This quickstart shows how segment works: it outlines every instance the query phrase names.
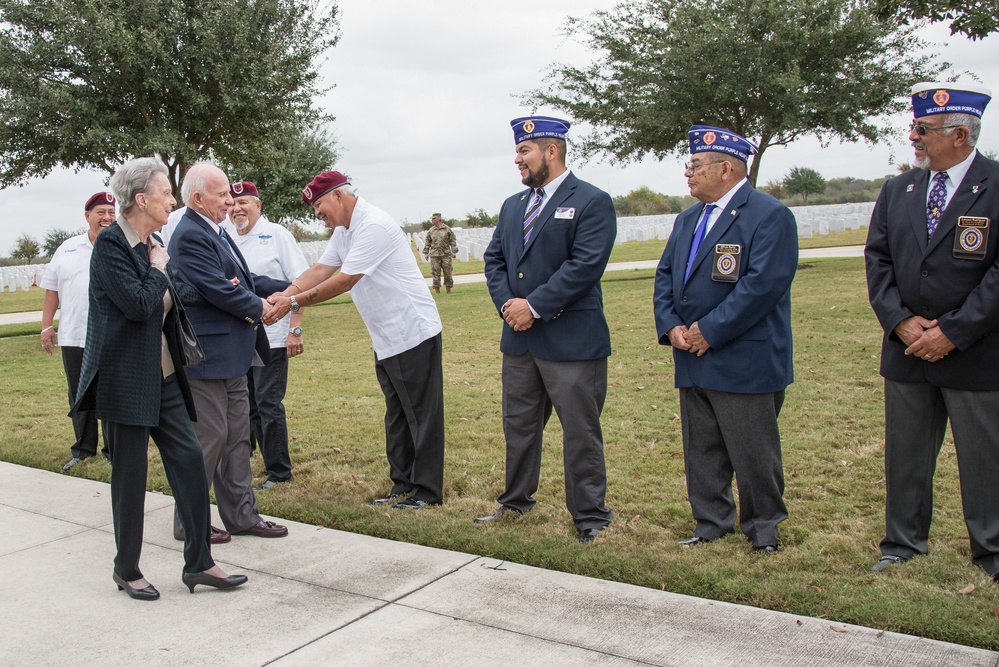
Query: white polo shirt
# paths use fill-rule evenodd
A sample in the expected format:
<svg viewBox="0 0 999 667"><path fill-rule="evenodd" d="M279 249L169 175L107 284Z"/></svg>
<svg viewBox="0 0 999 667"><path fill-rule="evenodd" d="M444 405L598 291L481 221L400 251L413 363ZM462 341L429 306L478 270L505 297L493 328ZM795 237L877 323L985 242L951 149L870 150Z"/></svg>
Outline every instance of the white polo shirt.
<svg viewBox="0 0 999 667"><path fill-rule="evenodd" d="M85 346L89 305L89 290L90 264L93 248L87 233L67 239L58 247L43 275L39 287L59 293L60 313L58 331L58 342L60 346L81 348Z"/></svg>
<svg viewBox="0 0 999 667"><path fill-rule="evenodd" d="M358 198L348 228L337 227L319 261L323 265L340 268L341 272L350 275L364 274L349 292L369 332L377 359L382 360L400 354L441 333L442 325L435 302L420 271L408 239L398 224L385 212Z"/></svg>
<svg viewBox="0 0 999 667"><path fill-rule="evenodd" d="M228 219L223 224L231 238L235 241L249 268L251 273L279 280L293 281L309 268L309 265L290 231L278 224L272 223L262 215L257 221L251 230L244 235L239 235L234 226ZM271 349L286 348L291 316L289 312L285 317L274 324L265 327Z"/></svg>

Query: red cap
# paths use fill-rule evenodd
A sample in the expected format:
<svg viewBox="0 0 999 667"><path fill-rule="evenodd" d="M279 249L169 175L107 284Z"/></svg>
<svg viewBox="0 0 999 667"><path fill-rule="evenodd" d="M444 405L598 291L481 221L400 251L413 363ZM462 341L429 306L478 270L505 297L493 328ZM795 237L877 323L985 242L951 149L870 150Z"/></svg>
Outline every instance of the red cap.
<svg viewBox="0 0 999 667"><path fill-rule="evenodd" d="M327 193L341 186L349 184L348 178L338 171L325 171L316 176L302 191L302 198L306 205L310 206L318 199Z"/></svg>
<svg viewBox="0 0 999 667"><path fill-rule="evenodd" d="M230 190L230 194L233 198L243 196L251 196L259 198L259 193L254 183L250 181L240 181L231 184Z"/></svg>
<svg viewBox="0 0 999 667"><path fill-rule="evenodd" d="M106 192L98 192L91 196L87 201L85 205L85 211L89 211L95 207L101 205L112 205L116 204L116 200L112 193Z"/></svg>

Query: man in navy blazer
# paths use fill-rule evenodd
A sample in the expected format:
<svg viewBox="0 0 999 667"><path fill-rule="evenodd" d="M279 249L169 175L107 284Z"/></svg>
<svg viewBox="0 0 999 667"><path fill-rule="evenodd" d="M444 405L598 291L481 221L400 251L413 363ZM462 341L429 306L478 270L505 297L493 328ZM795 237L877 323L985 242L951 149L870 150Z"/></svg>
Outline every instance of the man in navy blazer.
<svg viewBox="0 0 999 667"><path fill-rule="evenodd" d="M475 519L477 524L495 520L508 513L518 515L533 509L539 482L543 431L554 407L562 424L566 501L581 543L588 544L611 522L611 511L605 506L606 476L600 419L607 388L607 359L611 351L609 330L604 316L600 282L616 237L616 217L610 196L576 177L565 166L567 121L539 116L512 120L516 146L515 162L528 189L505 200L491 241L484 256L486 278L490 295L504 323L500 346L503 357L503 424L506 443L506 487L498 499L500 506L493 514Z"/></svg>
<svg viewBox="0 0 999 667"><path fill-rule="evenodd" d="M287 534L287 528L263 519L258 512L252 485L249 408L246 376L251 364L269 360L269 344L260 321L269 306L263 297L286 288L289 283L251 274L240 252L219 225L226 217L232 202L227 176L213 164L199 163L190 168L182 185L182 193L187 209L170 238L171 270L181 288L188 315L205 353L204 361L186 369L198 415L195 430L203 450L207 480L214 485L219 514L229 533L278 538ZM216 543L228 541L229 535L213 527L211 540ZM174 536L183 540L182 528L175 516Z"/></svg>
<svg viewBox="0 0 999 667"><path fill-rule="evenodd" d="M884 332L880 370L885 379L885 429L886 533L880 544L881 558L871 569L879 572L928 552L928 535L932 517L934 468L949 420L957 456L963 509L973 562L999 581L999 315L999 235L994 228L999 217L999 164L976 151L982 115L992 95L986 88L973 84L926 82L912 87L913 120L909 137L915 152L915 168L885 182L873 212L865 250L870 301Z"/></svg>
<svg viewBox="0 0 999 667"><path fill-rule="evenodd" d="M654 311L659 343L673 346L675 385L679 390L683 447L689 500L696 523L694 536L679 543L687 547L711 541L734 531L736 512L731 483L734 471L740 499L739 525L757 552L772 553L779 547L778 524L788 516L783 499L784 485L778 419L786 387L793 381L790 288L798 264L797 225L788 207L755 189L746 178L748 157L757 147L742 137L722 128L694 125L689 132L691 158L685 169L691 195L702 201L679 215L658 267L655 282Z"/></svg>

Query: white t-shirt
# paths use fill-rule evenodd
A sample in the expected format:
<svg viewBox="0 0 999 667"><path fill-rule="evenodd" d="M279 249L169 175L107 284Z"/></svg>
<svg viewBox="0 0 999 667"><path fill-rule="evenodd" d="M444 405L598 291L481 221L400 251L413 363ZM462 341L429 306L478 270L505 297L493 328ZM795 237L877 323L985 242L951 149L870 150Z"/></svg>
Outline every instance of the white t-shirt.
<svg viewBox="0 0 999 667"><path fill-rule="evenodd" d="M419 269L408 238L397 223L385 212L358 198L348 228L337 227L319 261L323 265L340 268L341 272L348 275L364 274L351 290L351 296L369 332L377 359L383 360L411 349L442 331L442 325L435 302Z"/></svg>
<svg viewBox="0 0 999 667"><path fill-rule="evenodd" d="M93 247L87 233L66 239L55 252L42 277L40 287L58 292L60 305L60 313L57 339L60 346L84 348L86 339L89 299L89 270Z"/></svg>
<svg viewBox="0 0 999 667"><path fill-rule="evenodd" d="M310 267L291 232L282 226L271 222L262 215L250 231L240 236L228 219L223 224L231 238L235 241L250 270L254 274L292 282ZM290 313L276 323L265 327L271 349L286 347L291 317Z"/></svg>

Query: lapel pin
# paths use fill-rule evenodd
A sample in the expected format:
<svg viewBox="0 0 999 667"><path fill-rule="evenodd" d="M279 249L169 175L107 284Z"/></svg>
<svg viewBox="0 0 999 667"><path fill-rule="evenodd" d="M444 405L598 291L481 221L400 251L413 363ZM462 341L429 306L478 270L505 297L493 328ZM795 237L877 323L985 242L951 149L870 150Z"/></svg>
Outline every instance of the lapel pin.
<svg viewBox="0 0 999 667"><path fill-rule="evenodd" d="M972 192L973 194L977 194L979 192L980 186L978 185L976 185L972 187Z"/></svg>
<svg viewBox="0 0 999 667"><path fill-rule="evenodd" d="M906 189L906 192L913 192L914 190L914 184L909 184Z"/></svg>

